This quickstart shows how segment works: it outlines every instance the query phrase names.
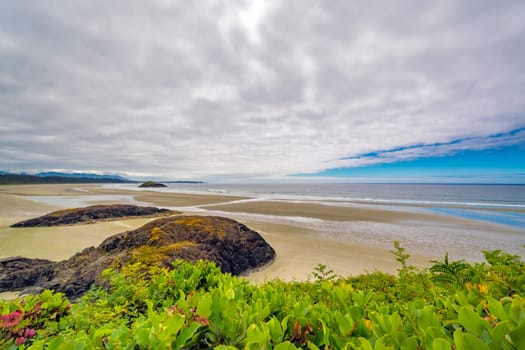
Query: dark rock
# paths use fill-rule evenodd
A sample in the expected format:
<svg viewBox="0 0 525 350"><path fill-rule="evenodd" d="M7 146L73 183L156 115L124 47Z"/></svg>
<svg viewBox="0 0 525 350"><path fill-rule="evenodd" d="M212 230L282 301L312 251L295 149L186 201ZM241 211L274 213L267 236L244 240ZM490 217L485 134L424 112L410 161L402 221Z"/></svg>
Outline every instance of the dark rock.
<svg viewBox="0 0 525 350"><path fill-rule="evenodd" d="M151 187L167 187L167 185L160 183L152 181L147 181L138 186L144 188Z"/></svg>
<svg viewBox="0 0 525 350"><path fill-rule="evenodd" d="M127 217L154 216L175 214L178 213L165 209L153 207L146 207L131 205L95 205L82 208L78 208L59 210L37 218L27 220L11 225L11 227L36 227L53 226L92 222L98 220L103 220Z"/></svg>
<svg viewBox="0 0 525 350"><path fill-rule="evenodd" d="M86 292L92 284L104 285L100 272L109 267L117 269L129 263L141 262L150 265L161 265L170 268L172 262L180 258L192 262L203 259L215 262L223 271L238 275L267 264L275 258L275 252L258 233L233 220L221 217L201 216L176 216L157 219L137 229L112 236L103 241L97 248L92 247L86 249L67 260L55 263L45 260L18 258L0 260L0 291L19 290L26 293L46 289L52 289L63 292L69 297L75 298Z"/></svg>
<svg viewBox="0 0 525 350"><path fill-rule="evenodd" d="M53 278L53 271L52 267L54 263L53 261L42 259L32 259L21 257L13 257L0 260L0 291L15 289L36 283L37 281L49 279Z"/></svg>

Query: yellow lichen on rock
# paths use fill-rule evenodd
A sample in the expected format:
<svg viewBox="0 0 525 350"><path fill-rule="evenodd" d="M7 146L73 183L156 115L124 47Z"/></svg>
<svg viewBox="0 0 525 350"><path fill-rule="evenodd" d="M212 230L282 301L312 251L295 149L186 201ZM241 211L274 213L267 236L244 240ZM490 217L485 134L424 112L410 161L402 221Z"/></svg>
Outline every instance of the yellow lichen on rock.
<svg viewBox="0 0 525 350"><path fill-rule="evenodd" d="M70 213L73 213L80 210L77 208L68 208L70 209L66 209L58 210L49 214L50 216L55 217L60 217Z"/></svg>
<svg viewBox="0 0 525 350"><path fill-rule="evenodd" d="M143 263L147 265L152 265L161 264L169 259L169 253L174 252L186 247L192 247L196 246L196 242L186 241L182 241L176 243L164 246L159 247L151 246L142 246L134 249L131 253L131 259L130 263L135 263L139 262Z"/></svg>
<svg viewBox="0 0 525 350"><path fill-rule="evenodd" d="M162 234L163 232L161 228L159 227L154 227L150 232L150 237L147 243L149 245L151 245L158 241L162 238Z"/></svg>
<svg viewBox="0 0 525 350"><path fill-rule="evenodd" d="M215 234L219 237L224 237L224 230L219 226L214 224L209 217L203 217L193 216L191 217L181 217L175 220L175 224L181 225L210 234Z"/></svg>

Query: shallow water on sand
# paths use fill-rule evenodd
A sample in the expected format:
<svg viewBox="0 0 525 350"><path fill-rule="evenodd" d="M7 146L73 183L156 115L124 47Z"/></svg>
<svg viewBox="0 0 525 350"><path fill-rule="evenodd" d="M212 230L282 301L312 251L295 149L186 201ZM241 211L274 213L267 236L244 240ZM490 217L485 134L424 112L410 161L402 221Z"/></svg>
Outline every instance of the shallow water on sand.
<svg viewBox="0 0 525 350"><path fill-rule="evenodd" d="M380 248L391 249L394 240L398 241L410 252L437 258L442 258L447 252L452 259L465 259L471 261L480 261L484 259L481 250L491 250L498 249L525 257L525 251L522 247L525 242L525 233L512 230L502 230L496 226L484 225L474 228L468 225L463 225L459 222L449 222L445 220L441 222L419 221L380 222L358 221L334 221L306 218L251 214L214 211L210 211L209 214L228 216L241 221L253 221L283 224L301 229L321 239L339 242L351 243Z"/></svg>

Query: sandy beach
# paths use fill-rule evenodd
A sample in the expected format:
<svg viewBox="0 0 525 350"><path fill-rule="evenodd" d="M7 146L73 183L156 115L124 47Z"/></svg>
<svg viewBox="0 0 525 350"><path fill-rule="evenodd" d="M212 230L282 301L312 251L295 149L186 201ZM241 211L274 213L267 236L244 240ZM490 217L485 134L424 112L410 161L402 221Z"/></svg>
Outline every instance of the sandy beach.
<svg viewBox="0 0 525 350"><path fill-rule="evenodd" d="M277 278L288 280L306 280L316 266L322 262L341 276L377 270L394 273L399 266L390 252L393 240L399 240L411 256L409 263L419 267L430 266L429 260L441 259L446 251L453 257L481 260L480 249L500 249L518 252L523 240L523 232L509 227L425 212L419 208L375 205L359 203L321 203L294 201L275 201L218 194L197 194L132 190L109 188L96 184L76 184L72 185L21 185L0 187L0 258L19 255L57 260L64 259L87 247L97 245L108 236L139 227L151 219L129 219L74 226L43 228L10 228L9 225L21 220L41 215L60 208L105 203L128 203L158 206L181 210L185 213L204 215L220 215L234 218L260 233L277 252L277 258L271 265L250 274L248 278L255 281Z"/></svg>

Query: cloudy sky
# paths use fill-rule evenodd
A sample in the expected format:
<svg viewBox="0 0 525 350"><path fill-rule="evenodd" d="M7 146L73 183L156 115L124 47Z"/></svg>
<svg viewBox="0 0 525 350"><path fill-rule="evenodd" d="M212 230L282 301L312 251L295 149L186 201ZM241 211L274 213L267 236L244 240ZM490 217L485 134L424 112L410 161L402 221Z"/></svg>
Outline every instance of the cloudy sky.
<svg viewBox="0 0 525 350"><path fill-rule="evenodd" d="M312 1L308 0L286 1L36 1L4 0L0 2L0 170L23 171L55 170L118 173L133 177L150 177L218 181L323 180L409 179L484 178L493 181L525 182L525 1L513 1Z"/></svg>

